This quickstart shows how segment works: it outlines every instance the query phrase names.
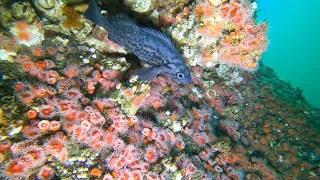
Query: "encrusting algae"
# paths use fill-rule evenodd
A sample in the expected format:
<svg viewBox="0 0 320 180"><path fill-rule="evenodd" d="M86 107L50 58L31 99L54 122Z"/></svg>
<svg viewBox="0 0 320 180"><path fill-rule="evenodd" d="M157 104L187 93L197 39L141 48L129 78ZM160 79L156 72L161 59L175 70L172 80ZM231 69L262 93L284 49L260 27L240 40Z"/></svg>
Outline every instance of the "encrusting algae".
<svg viewBox="0 0 320 180"><path fill-rule="evenodd" d="M2 108L0 108L0 125L4 127L7 127L9 125L9 121L8 123L4 115Z"/></svg>
<svg viewBox="0 0 320 180"><path fill-rule="evenodd" d="M84 26L84 25L81 20L81 15L74 9L66 5L62 7L62 14L65 18L62 23L62 26L68 29L81 30Z"/></svg>
<svg viewBox="0 0 320 180"><path fill-rule="evenodd" d="M134 18L139 22L152 22L161 27L164 33L172 39L172 44L182 55L190 71L191 81L189 85L180 84L161 73L150 81L142 81L137 77L132 75L143 66L121 46L111 41L112 34L100 29L67 5L59 1L28 6L28 13L35 12L32 22L22 13L19 19L14 19L10 7L3 7L4 11L11 13L7 16L0 16L1 28L0 43L0 58L5 66L0 68L0 163L0 179L137 179L233 179L319 179L320 156L319 133L315 128L320 127L320 110L311 106L288 84L278 79L273 71L262 64L260 56L267 47L267 23L256 24L254 19L257 3L249 0L223 0L171 1L167 3L163 1L146 1L149 5L140 0L130 0L130 8L123 4L123 8L130 9L139 15ZM112 0L107 0L97 5L103 10L103 4L112 4ZM12 7L24 6L22 2L14 2ZM166 6L174 3L184 4L172 7ZM164 16L162 12L170 12L170 16ZM77 2L67 0L73 5L77 6ZM20 36L24 32L29 36Z"/></svg>

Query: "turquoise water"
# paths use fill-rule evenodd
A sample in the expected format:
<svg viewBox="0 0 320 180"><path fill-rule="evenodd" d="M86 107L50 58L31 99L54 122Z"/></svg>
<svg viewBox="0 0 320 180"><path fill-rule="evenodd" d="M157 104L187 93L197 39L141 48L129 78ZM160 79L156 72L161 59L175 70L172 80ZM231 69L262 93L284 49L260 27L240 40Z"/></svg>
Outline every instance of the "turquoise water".
<svg viewBox="0 0 320 180"><path fill-rule="evenodd" d="M263 54L263 62L275 70L281 79L289 82L295 87L301 88L306 99L313 105L320 108L320 79L320 51L319 20L320 16L319 13L320 1L312 0L307 1L297 0L284 0L280 1L272 0L262 0L258 2L258 8L261 9L258 14L259 19L267 18L270 23L269 37L270 41L269 49Z"/></svg>

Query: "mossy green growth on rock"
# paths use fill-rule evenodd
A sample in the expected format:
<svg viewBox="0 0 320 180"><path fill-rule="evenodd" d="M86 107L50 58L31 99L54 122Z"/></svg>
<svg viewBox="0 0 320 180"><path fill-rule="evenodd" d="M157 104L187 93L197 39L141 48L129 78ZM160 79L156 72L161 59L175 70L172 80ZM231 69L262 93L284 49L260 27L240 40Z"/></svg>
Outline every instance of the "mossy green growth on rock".
<svg viewBox="0 0 320 180"><path fill-rule="evenodd" d="M13 94L13 92L12 88L15 81L22 78L22 76L21 72L16 64L6 61L1 61L0 59L0 97L8 96Z"/></svg>
<svg viewBox="0 0 320 180"><path fill-rule="evenodd" d="M32 24L36 23L40 21L40 18L39 18L29 2L16 2L9 6L5 2L3 3L1 2L0 6L3 4L5 5L1 7L0 18L1 27L5 28L3 29L8 29L13 26L15 22L20 21L24 22L28 24Z"/></svg>

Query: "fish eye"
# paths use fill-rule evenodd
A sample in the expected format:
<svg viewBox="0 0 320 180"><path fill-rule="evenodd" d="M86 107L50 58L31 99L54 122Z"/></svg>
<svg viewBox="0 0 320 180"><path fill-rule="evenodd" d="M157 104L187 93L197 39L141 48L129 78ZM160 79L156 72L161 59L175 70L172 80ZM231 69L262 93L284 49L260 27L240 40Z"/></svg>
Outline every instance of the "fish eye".
<svg viewBox="0 0 320 180"><path fill-rule="evenodd" d="M184 78L184 74L183 74L179 72L176 74L176 77L180 79Z"/></svg>

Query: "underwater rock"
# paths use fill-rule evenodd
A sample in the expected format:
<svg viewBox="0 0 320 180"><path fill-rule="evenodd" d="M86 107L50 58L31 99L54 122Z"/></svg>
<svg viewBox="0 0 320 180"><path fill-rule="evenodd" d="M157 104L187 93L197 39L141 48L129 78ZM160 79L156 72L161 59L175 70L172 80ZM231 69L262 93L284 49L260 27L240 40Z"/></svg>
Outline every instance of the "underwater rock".
<svg viewBox="0 0 320 180"><path fill-rule="evenodd" d="M21 73L21 69L16 67L16 63L5 61L1 61L1 58L0 61L0 73L1 79L0 83L2 87L4 87L10 84L1 84L8 80L14 80L22 77ZM7 90L1 90L0 95L0 97L3 97L5 95L4 92L8 91L8 87ZM13 58L15 57L10 57ZM3 58L2 60L4 60Z"/></svg>
<svg viewBox="0 0 320 180"><path fill-rule="evenodd" d="M154 10L150 13L149 18L152 22L153 24L158 25L160 24L159 13L157 10Z"/></svg>
<svg viewBox="0 0 320 180"><path fill-rule="evenodd" d="M61 20L62 8L61 9L62 2L59 0L33 0L33 2L37 9L41 12L44 17L53 22L58 22Z"/></svg>
<svg viewBox="0 0 320 180"><path fill-rule="evenodd" d="M12 16L10 10L4 7L2 7L2 10L0 18L1 19L0 23L2 28L7 29L11 26L13 25L12 19L14 18Z"/></svg>
<svg viewBox="0 0 320 180"><path fill-rule="evenodd" d="M2 108L0 108L0 126L7 127L9 124L9 120L8 122L4 116L4 114Z"/></svg>
<svg viewBox="0 0 320 180"><path fill-rule="evenodd" d="M62 8L62 14L64 18L63 17L62 25L63 27L68 29L71 30L71 29L76 30L81 30L84 26L81 20L82 19L80 14L73 8L66 5L65 4Z"/></svg>
<svg viewBox="0 0 320 180"><path fill-rule="evenodd" d="M45 31L50 32L47 34L53 33L58 34L62 36L68 36L68 37L80 42L91 41L91 36L89 36L92 30L91 24L87 21L84 20L81 16L75 9L63 4L64 5L59 5L59 11L60 15L57 15L56 21L57 20L62 23L56 24L46 24L44 27ZM100 47L99 43L91 43L92 46Z"/></svg>
<svg viewBox="0 0 320 180"><path fill-rule="evenodd" d="M0 49L0 60L6 60L12 62L14 62L14 60L13 56L16 56L17 54L16 52L8 51L7 51L4 49Z"/></svg>
<svg viewBox="0 0 320 180"><path fill-rule="evenodd" d="M78 12L83 13L87 10L88 6L88 4L79 4L72 7Z"/></svg>
<svg viewBox="0 0 320 180"><path fill-rule="evenodd" d="M54 0L35 0L37 1L33 1L35 5L39 8L42 7L40 8L47 9L51 9L55 7L55 3L58 3L58 1Z"/></svg>
<svg viewBox="0 0 320 180"><path fill-rule="evenodd" d="M1 7L2 9L0 18L1 20L0 22L2 27L5 29L9 29L11 27L15 25L15 22L20 21L30 24L34 24L40 21L40 19L37 15L29 2L16 2L12 4L11 8Z"/></svg>
<svg viewBox="0 0 320 180"><path fill-rule="evenodd" d="M11 2L12 4L11 0L4 0L0 1L0 6L9 6L10 4Z"/></svg>
<svg viewBox="0 0 320 180"><path fill-rule="evenodd" d="M215 6L218 6L227 1L228 0L209 0L210 3Z"/></svg>
<svg viewBox="0 0 320 180"><path fill-rule="evenodd" d="M39 24L29 25L24 22L17 22L14 26L10 28L10 32L15 38L18 44L23 44L30 47L36 45L41 44L41 43L44 39L44 33L43 28L41 23Z"/></svg>
<svg viewBox="0 0 320 180"><path fill-rule="evenodd" d="M153 3L154 9L158 10L159 12L162 16L174 16L180 11L187 5L191 2L193 1L191 0L154 0Z"/></svg>
<svg viewBox="0 0 320 180"><path fill-rule="evenodd" d="M217 7L205 1L195 1L189 8L193 10L188 14L181 17L176 17L175 20L180 20L168 29L169 32L181 47L184 51L184 55L189 59L191 65L199 64L201 66L207 68L211 68L220 63L225 64L231 67L235 67L250 71L257 70L261 54L267 48L268 42L266 38L267 24L264 22L256 24L254 22L254 13L256 6L255 2L251 3L246 1L241 3L234 1L229 3L233 5L222 4Z"/></svg>
<svg viewBox="0 0 320 180"><path fill-rule="evenodd" d="M150 11L152 7L152 0L125 0L124 3L126 5L132 9L134 11L140 13L146 13Z"/></svg>
<svg viewBox="0 0 320 180"><path fill-rule="evenodd" d="M29 2L17 2L12 5L11 12L12 15L16 20L23 21L23 22L31 24L32 23L39 22L40 19L39 18L36 14L34 10Z"/></svg>
<svg viewBox="0 0 320 180"><path fill-rule="evenodd" d="M71 32L68 29L64 28L63 28L61 24L48 24L50 25L45 25L44 28L45 31L48 32L52 33L53 32L57 34L65 35L70 37L71 36Z"/></svg>
<svg viewBox="0 0 320 180"><path fill-rule="evenodd" d="M62 0L65 4L72 5L77 5L89 2L86 0Z"/></svg>
<svg viewBox="0 0 320 180"><path fill-rule="evenodd" d="M8 137L13 136L20 132L23 123L23 117L21 117L21 108L19 103L15 97L10 95L6 95L3 93L1 93L2 98L0 100L0 141L7 138ZM3 89L2 82L4 81L0 81L1 85L0 88Z"/></svg>
<svg viewBox="0 0 320 180"><path fill-rule="evenodd" d="M278 79L274 72L262 65L254 72L247 72L249 66L242 67L237 64L227 63L221 54L244 58L241 53L246 53L253 57L258 58L266 44L265 37L265 24L259 26L242 21L239 25L236 21L242 18L244 14L253 22L251 15L255 4L248 0L199 0L192 2L184 0L174 1L154 0L142 10L139 18L152 19L154 24L159 24L168 37L172 37L174 45L184 54L186 63L190 68L192 84L188 86L179 85L171 79L161 75L149 82L143 82L131 74L143 66L123 48L108 39L108 33L85 19L75 11L75 0L43 1L41 15L45 17L47 10L70 5L69 15L60 13L56 24L51 19L41 18L41 23L32 24L17 22L12 15L0 17L11 18L14 23L8 27L9 31L0 34L0 52L11 52L10 59L16 62L0 61L0 97L5 97L0 100L0 158L3 162L0 169L0 178L38 179L45 166L53 179L96 179L100 178L137 179L242 179L245 173L247 179L303 179L307 174L314 177L319 174L319 135L314 129L319 122L319 110L312 111L299 93L289 85ZM84 25L78 27L71 24L61 24L66 21L76 20ZM109 8L115 8L115 4L121 2L108 0ZM252 37L259 37L261 44L257 45ZM253 27L250 32L242 30L247 26ZM28 38L34 36L39 42L35 43ZM228 18L223 18L222 10L228 13ZM21 168L20 173L12 174L13 170ZM10 147L2 148L5 143L10 141ZM100 5L107 7L107 1L102 1ZM169 21L164 27L164 19ZM29 146L35 149L26 151ZM245 44L251 47L245 50ZM312 126L309 122L317 123ZM45 39L38 38L45 35Z"/></svg>
<svg viewBox="0 0 320 180"><path fill-rule="evenodd" d="M89 149L83 150L79 144L73 142L69 142L68 146L72 147L67 158L68 165L60 162L55 161L54 159L49 159L51 160L50 165L57 168L55 170L61 174L62 178L69 179L72 177L72 179L88 179L89 175L89 168L95 167L97 163L96 164L96 159L99 158L99 153L93 151Z"/></svg>
<svg viewBox="0 0 320 180"><path fill-rule="evenodd" d="M187 5L192 1L190 0L172 0L168 1L162 0L149 0L145 1L133 0L125 0L124 3L126 5L132 10L139 13L148 15L147 18L153 22L153 24L158 26L159 27L167 27L173 23L174 19L175 16L184 9L186 5ZM142 15L140 18L144 18Z"/></svg>

